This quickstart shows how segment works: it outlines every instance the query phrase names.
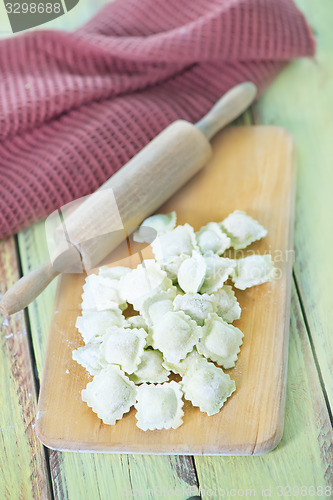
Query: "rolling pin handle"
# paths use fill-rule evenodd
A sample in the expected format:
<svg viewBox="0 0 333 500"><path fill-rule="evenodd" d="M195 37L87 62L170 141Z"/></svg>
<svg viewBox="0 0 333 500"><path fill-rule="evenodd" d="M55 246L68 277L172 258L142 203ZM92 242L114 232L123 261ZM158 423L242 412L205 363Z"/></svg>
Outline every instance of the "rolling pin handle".
<svg viewBox="0 0 333 500"><path fill-rule="evenodd" d="M257 93L257 87L251 82L244 82L229 90L226 94L223 95L220 99L204 117L200 121L196 123L196 127L205 135L208 140L211 140L212 138L218 131L231 122L247 109L252 103Z"/></svg>
<svg viewBox="0 0 333 500"><path fill-rule="evenodd" d="M7 316L15 313L23 309L35 299L48 285L59 273L54 270L51 262L47 261L42 265L20 278L2 297L0 305L0 314Z"/></svg>

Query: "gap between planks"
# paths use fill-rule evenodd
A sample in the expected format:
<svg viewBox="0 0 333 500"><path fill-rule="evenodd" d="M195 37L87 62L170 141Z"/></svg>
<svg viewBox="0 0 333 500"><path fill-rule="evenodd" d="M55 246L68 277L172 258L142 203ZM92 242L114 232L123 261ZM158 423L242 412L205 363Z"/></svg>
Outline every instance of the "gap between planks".
<svg viewBox="0 0 333 500"><path fill-rule="evenodd" d="M39 397L40 387L40 382L37 367L32 338L30 321L29 317L28 308L24 309L23 320L24 321L27 334L27 340L29 345L31 366L32 372L35 387L37 402ZM54 495L52 477L51 473L50 464L49 449L41 443L44 451L47 476L47 478L49 485L49 490L50 500L54 500ZM16 234L15 239L15 246L19 276L19 278L23 276L22 264L20 255L18 238Z"/></svg>
<svg viewBox="0 0 333 500"><path fill-rule="evenodd" d="M308 322L307 317L306 311L302 300L300 288L297 281L297 277L293 271L293 281L295 285L296 292L299 305L303 321L304 321L305 328L308 337L311 350L318 376L321 388L327 409L327 410L332 427L333 427L333 419L332 410L329 401L319 362L313 340L310 327Z"/></svg>

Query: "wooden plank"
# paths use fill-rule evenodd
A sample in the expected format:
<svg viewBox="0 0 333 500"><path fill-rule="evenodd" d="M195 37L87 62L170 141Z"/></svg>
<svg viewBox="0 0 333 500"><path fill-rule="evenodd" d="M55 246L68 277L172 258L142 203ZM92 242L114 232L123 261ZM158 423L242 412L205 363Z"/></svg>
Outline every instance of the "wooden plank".
<svg viewBox="0 0 333 500"><path fill-rule="evenodd" d="M287 497L288 490L283 490L284 495L279 494L278 487L299 487L299 496L301 496L301 487L331 487L332 493L333 477L333 469L332 430L315 366L307 334L295 289L293 288L292 300L291 321L286 410L284 435L280 444L275 450L264 456L260 456L249 459L245 457L216 457L212 458L196 457L195 461L200 485L202 489L217 488L228 492L225 496L229 495L230 490L255 490L255 497L262 496L262 489L271 489L271 498ZM320 495L310 490L303 490L303 496L307 497ZM242 493L233 496L246 496ZM289 492L289 496L297 496L294 494ZM325 498L332 497L328 493Z"/></svg>
<svg viewBox="0 0 333 500"><path fill-rule="evenodd" d="M279 270L279 279L243 292L236 290L244 313L236 325L245 333L244 343L235 368L229 371L238 388L219 414L209 417L188 403L185 408L184 424L175 431L143 432L136 426L134 409L114 426L104 425L81 399L81 392L91 378L85 370L72 360L72 350L82 344L82 338L74 326L79 313L84 275L65 275L60 278L55 304L45 370L42 381L36 429L43 442L54 449L68 450L148 453L205 454L255 454L267 452L276 446L281 436L284 408L286 356L288 343L291 269L292 263L291 253L294 199L294 161L292 139L283 129L272 127L236 127L222 132L214 139L213 158L204 169L162 207L161 212L177 211L178 224L188 222L197 230L209 221L220 221L235 209L245 210L261 222L268 230L268 236L240 254L245 255L271 253ZM124 250L112 253L113 262L121 260L123 265L137 266L140 261L138 252L129 258L127 245L123 245ZM144 257L151 257L151 249L143 250ZM250 415L244 421L243 415Z"/></svg>
<svg viewBox="0 0 333 500"><path fill-rule="evenodd" d="M50 499L49 480L43 447L37 438L34 429L37 398L28 336L23 313L19 313L8 319L0 318L0 337L1 341L0 364L0 459L1 466L0 483L0 498L33 500L39 498ZM0 241L0 290L1 294L18 279L19 274L14 237Z"/></svg>
<svg viewBox="0 0 333 500"><path fill-rule="evenodd" d="M165 498L187 500L191 494L195 494L198 490L196 477L191 457L144 456L64 453L51 451L51 465L54 478L54 486L55 498L61 500L66 499L75 500L92 498L96 500L131 498ZM177 496L172 494L177 491Z"/></svg>
<svg viewBox="0 0 333 500"><path fill-rule="evenodd" d="M38 301L34 301L29 307L28 312L30 326L33 338L37 372L40 375L42 371L46 348L47 332L49 328L57 283L57 277L42 293L39 297ZM48 250L45 235L44 223L43 221L33 225L27 229L22 231L18 235L18 242L21 262L22 262L23 273L30 271L45 260L45 256L48 256Z"/></svg>
<svg viewBox="0 0 333 500"><path fill-rule="evenodd" d="M332 362L333 346L332 326L333 316L331 283L333 282L333 267L331 263L331 250L333 246L332 216L333 210L333 198L332 194L333 178L332 160L333 154L332 127L333 89L332 83L333 77L333 12L331 0L323 0L316 2L309 0L297 0L298 6L302 9L313 28L317 38L317 53L314 60L304 59L293 62L276 80L255 106L256 123L274 124L283 126L293 134L298 152L298 172L295 241L296 256L295 273L314 349L323 379L323 388L326 392L332 409L333 401L333 366Z"/></svg>

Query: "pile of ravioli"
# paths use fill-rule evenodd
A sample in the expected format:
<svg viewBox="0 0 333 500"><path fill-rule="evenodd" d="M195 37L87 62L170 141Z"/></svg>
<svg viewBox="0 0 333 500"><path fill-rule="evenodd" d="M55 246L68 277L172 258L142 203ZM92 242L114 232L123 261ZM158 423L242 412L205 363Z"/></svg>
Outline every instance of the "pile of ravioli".
<svg viewBox="0 0 333 500"><path fill-rule="evenodd" d="M73 358L94 377L82 391L82 399L105 424L113 425L134 406L136 410L137 426L144 431L177 428L183 423L184 398L209 416L218 413L227 399L236 389L235 382L222 370L234 367L243 340L243 333L231 324L241 316L241 309L231 285L226 284L227 280L236 288L242 290L274 279L275 269L270 255L252 255L236 259L221 257L228 248L239 250L266 236L267 232L259 223L244 212L235 211L221 222L210 222L197 232L188 224L176 226L176 213L154 215L145 220L133 236L135 241L144 242L153 229L154 238L151 244L155 259L144 260L135 268L102 266L98 273L89 275L83 287L82 302L82 314L77 318L76 325L86 345L73 351ZM131 304L135 315L126 318L123 312ZM178 374L178 381L174 380L173 374Z"/></svg>

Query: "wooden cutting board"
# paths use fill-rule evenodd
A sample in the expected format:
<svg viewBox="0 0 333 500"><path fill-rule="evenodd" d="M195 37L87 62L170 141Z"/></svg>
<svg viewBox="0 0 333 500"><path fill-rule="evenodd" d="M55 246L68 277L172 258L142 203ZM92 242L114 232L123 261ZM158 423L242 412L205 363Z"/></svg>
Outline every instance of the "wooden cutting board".
<svg viewBox="0 0 333 500"><path fill-rule="evenodd" d="M136 425L134 408L113 426L105 425L81 399L80 392L91 379L88 373L70 358L72 351L84 343L74 325L80 310L81 293L85 275L64 275L59 279L40 394L36 424L37 435L46 446L59 450L162 454L207 454L246 455L267 453L278 444L283 431L290 308L290 294L293 253L292 249L294 212L295 168L293 140L284 129L273 127L239 127L227 129L216 136L213 143L214 155L207 167L202 171L161 208L159 212L177 211L179 224L188 222L196 229L210 221L220 221L235 209L244 210L268 229L268 236L263 240L255 243L248 249L257 253L271 253L279 272L278 280L235 293L242 308L241 319L233 323L244 332L244 342L235 367L227 371L236 383L237 390L227 401L219 414L209 417L186 401L184 407L184 424L176 430L142 432ZM114 251L109 260L114 265L136 266L140 260L138 252L129 257L130 248L126 244ZM150 248L142 251L144 257L151 257Z"/></svg>

